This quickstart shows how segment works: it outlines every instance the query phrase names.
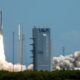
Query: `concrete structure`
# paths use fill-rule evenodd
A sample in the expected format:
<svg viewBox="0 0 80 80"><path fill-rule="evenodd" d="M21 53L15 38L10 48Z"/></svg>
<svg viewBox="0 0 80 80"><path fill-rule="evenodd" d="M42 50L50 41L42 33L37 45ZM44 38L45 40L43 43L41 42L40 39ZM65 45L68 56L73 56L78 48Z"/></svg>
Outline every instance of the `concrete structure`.
<svg viewBox="0 0 80 80"><path fill-rule="evenodd" d="M33 51L32 49L33 55L33 66L34 64L33 69L36 70L46 70L50 71L51 69L51 46L50 33L50 29L48 28L33 28L32 32L33 36L32 40L33 38Z"/></svg>

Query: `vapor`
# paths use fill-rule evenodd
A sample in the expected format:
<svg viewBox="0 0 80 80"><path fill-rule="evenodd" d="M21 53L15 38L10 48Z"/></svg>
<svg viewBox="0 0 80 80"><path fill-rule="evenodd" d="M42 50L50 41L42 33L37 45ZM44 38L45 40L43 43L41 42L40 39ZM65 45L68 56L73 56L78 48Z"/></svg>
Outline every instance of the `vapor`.
<svg viewBox="0 0 80 80"><path fill-rule="evenodd" d="M22 71L26 70L26 66L21 64L12 64L12 63L7 61L6 58L5 54L4 53L4 49L3 36L4 35L0 34L0 70L4 70L13 72L14 71L15 72Z"/></svg>
<svg viewBox="0 0 80 80"><path fill-rule="evenodd" d="M75 53L68 55L65 56L61 55L58 57L53 57L52 62L52 70L57 70L55 69L59 70L63 70L61 69L68 70L80 70L80 51L76 51Z"/></svg>
<svg viewBox="0 0 80 80"><path fill-rule="evenodd" d="M31 65L28 65L27 70L28 70L32 71L33 69L33 64L29 64Z"/></svg>

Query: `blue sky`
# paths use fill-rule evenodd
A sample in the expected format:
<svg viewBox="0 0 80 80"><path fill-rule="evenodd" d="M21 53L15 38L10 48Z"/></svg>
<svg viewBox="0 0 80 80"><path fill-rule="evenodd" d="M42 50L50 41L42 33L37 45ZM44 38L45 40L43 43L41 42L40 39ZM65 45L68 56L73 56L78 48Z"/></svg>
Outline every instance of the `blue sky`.
<svg viewBox="0 0 80 80"><path fill-rule="evenodd" d="M58 56L58 55L62 54L62 48L64 45L65 49L65 54L69 54L74 52L75 51L80 50L80 0L0 0L0 10L4 11L3 12L3 16L4 34L5 52L6 56L8 61L12 61L12 34L13 30L17 35L17 27L19 23L20 25L24 27L24 31L26 36L25 37L25 49L24 64L28 64L31 63L31 57L30 59L31 53L29 51L31 48L29 44L32 42L29 38L32 36L32 29L35 24L38 27L43 27L45 25L51 28L51 32L52 50L52 55ZM16 53L16 45L15 47L15 55ZM15 36L16 39L16 35Z"/></svg>

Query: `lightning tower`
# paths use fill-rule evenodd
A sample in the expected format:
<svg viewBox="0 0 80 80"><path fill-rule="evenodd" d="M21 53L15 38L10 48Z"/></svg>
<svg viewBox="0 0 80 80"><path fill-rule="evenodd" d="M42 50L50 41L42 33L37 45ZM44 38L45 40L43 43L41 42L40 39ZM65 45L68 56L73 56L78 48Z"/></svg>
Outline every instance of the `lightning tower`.
<svg viewBox="0 0 80 80"><path fill-rule="evenodd" d="M50 71L51 69L51 44L50 33L50 29L48 28L33 28L32 33L33 39L32 37L33 41L33 46L32 44L33 48L33 51L32 49L33 55L33 63L34 67L33 65L35 71L36 70L46 70Z"/></svg>
<svg viewBox="0 0 80 80"><path fill-rule="evenodd" d="M21 63L21 27L19 23L18 28L18 49L17 53L18 51L17 58L17 62L20 63Z"/></svg>

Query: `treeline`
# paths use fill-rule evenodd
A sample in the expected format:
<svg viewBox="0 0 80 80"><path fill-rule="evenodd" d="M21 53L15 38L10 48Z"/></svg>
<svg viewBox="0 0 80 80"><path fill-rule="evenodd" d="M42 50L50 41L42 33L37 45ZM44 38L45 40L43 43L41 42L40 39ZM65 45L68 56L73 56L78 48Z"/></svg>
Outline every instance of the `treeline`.
<svg viewBox="0 0 80 80"><path fill-rule="evenodd" d="M0 71L0 80L80 80L80 71L76 70L75 71L73 70L61 70L59 71L54 71L50 72L46 71L31 71L17 72L12 72L4 71Z"/></svg>

